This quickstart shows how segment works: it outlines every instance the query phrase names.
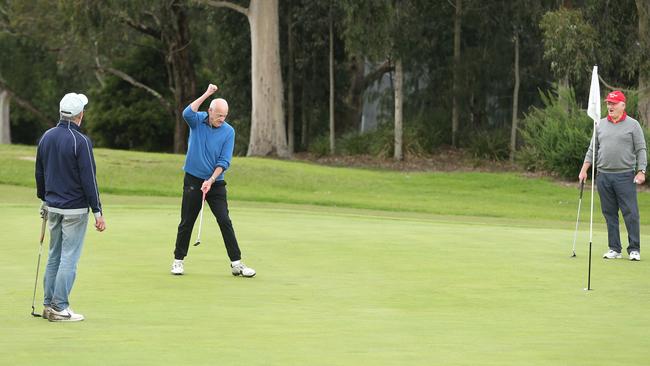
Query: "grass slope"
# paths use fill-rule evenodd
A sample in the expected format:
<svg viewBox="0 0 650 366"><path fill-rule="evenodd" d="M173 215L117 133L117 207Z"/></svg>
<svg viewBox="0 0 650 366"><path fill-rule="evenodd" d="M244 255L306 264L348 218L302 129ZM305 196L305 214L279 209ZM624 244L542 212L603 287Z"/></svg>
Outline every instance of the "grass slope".
<svg viewBox="0 0 650 366"><path fill-rule="evenodd" d="M186 262L187 275L178 278L168 274L178 215L178 198L125 197L105 195L106 206L112 208L106 233L89 231L71 304L88 319L80 324L51 324L29 315L38 243L39 222L31 188L0 186L0 246L10 259L3 264L4 281L0 291L0 363L10 365L34 364L63 365L149 365L172 364L197 365L233 364L258 365L560 365L636 365L650 357L646 337L650 316L642 310L650 300L650 268L643 262L593 260L593 292L585 292L587 258L584 245L579 246L578 258L569 259L573 225L537 227L535 219L512 226L509 219L450 220L437 216L298 206L233 203L231 211L247 262L259 271L255 279L232 278L216 223L206 220L201 247L192 248ZM596 230L597 254L601 254L606 233ZM611 339L624 340L616 352L612 352Z"/></svg>
<svg viewBox="0 0 650 366"><path fill-rule="evenodd" d="M54 324L29 316L40 225L33 183L34 147L0 145L0 247L5 254L0 300L0 364L97 365L223 364L270 365L559 365L639 365L650 357L645 337L650 319L643 309L650 299L650 270L647 258L635 264L626 260L604 261L598 257L605 249L606 234L598 211L594 234L593 291L586 293L588 197L583 202L583 222L578 238L578 258L569 259L578 191L549 181L524 178L516 174L409 173L324 167L291 161L237 158L228 174L231 212L246 262L258 270L256 279L232 278L218 229L212 219L205 221L201 247L192 248L186 262L187 276L175 277L168 274L179 215L182 156L97 149L96 156L108 227L104 234L89 230L72 299L73 307L88 317L80 324ZM650 203L647 193L641 193L642 241L647 242L648 222L644 215ZM39 284L37 304L43 299ZM612 346L612 338L623 342Z"/></svg>
<svg viewBox="0 0 650 366"><path fill-rule="evenodd" d="M578 193L577 188L563 187L549 180L527 178L515 173L417 173L326 167L300 162L253 158L234 158L232 170L227 173L230 199L259 202L303 204L391 211L416 212L441 215L453 215L521 219L558 220L575 221ZM99 187L102 193L177 197L181 193L183 156L179 155L147 153L97 149L96 154ZM35 146L0 146L0 184L34 187L34 166ZM640 194L640 208L650 207L650 195ZM642 223L649 224L650 220L642 214ZM584 207L588 208L589 197L587 193ZM594 217L602 223L601 214Z"/></svg>

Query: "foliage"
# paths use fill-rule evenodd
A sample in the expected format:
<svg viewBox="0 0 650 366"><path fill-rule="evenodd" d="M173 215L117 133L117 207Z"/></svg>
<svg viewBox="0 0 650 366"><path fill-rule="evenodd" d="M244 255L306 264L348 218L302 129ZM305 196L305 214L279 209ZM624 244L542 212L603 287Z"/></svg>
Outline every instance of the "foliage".
<svg viewBox="0 0 650 366"><path fill-rule="evenodd" d="M308 147L308 152L315 155L315 156L320 157L326 156L330 154L329 137L328 135L321 135L313 140Z"/></svg>
<svg viewBox="0 0 650 366"><path fill-rule="evenodd" d="M509 155L509 150L510 138L509 131L504 129L496 129L492 130L475 131L470 135L467 148L473 157L481 159L487 159L500 161L508 159Z"/></svg>
<svg viewBox="0 0 650 366"><path fill-rule="evenodd" d="M91 96L85 124L96 146L112 148L171 152L173 147L173 133L174 123L173 119L157 100L150 99L145 91L139 88L134 88L127 82L117 77L107 76L102 87L96 89ZM142 82L157 88L164 90L165 70L159 53L155 52L148 48L133 49L134 55L115 65L129 74L137 75Z"/></svg>
<svg viewBox="0 0 650 366"><path fill-rule="evenodd" d="M559 87L556 94L550 92L546 93L540 92L540 96L544 104L543 108L533 108L526 116L522 123L521 132L525 147L519 155L519 160L527 170L544 170L552 172L566 179L575 179L584 159L593 131L593 123L584 110L580 109L576 102L573 90Z"/></svg>
<svg viewBox="0 0 650 366"><path fill-rule="evenodd" d="M544 38L544 58L551 62L551 69L559 79L571 78L577 80L585 80L585 71L593 64L597 35L593 27L584 20L582 13L578 10L570 10L562 8L556 11L546 13L540 23Z"/></svg>

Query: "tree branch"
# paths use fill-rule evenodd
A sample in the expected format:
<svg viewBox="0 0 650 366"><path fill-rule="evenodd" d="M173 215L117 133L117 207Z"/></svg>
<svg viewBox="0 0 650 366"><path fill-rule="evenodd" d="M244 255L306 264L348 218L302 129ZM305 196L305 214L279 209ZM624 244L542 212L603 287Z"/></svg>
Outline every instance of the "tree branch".
<svg viewBox="0 0 650 366"><path fill-rule="evenodd" d="M373 70L364 77L362 84L362 90L364 90L371 84L382 77L385 73L390 72L394 70L394 66L390 64L390 60L386 60L384 63Z"/></svg>
<svg viewBox="0 0 650 366"><path fill-rule="evenodd" d="M222 8L228 8L236 11L248 17L248 8L243 7L227 1L202 0L194 0L196 3L204 5L208 5L213 7Z"/></svg>
<svg viewBox="0 0 650 366"><path fill-rule="evenodd" d="M152 38L161 39L161 32L159 29L153 28L141 23L136 22L136 21L121 12L117 14L117 15L122 21L135 30L139 32L154 37ZM156 18L153 19L157 20Z"/></svg>
<svg viewBox="0 0 650 366"><path fill-rule="evenodd" d="M109 67L103 67L100 65L98 65L98 69L113 75L127 82L136 87L140 88L144 90L158 99L158 100L165 108L170 114L174 114L174 111L170 103L159 93L153 89L142 83L136 80L129 75L119 70Z"/></svg>
<svg viewBox="0 0 650 366"><path fill-rule="evenodd" d="M54 127L54 120L47 117L44 113L39 110L29 101L20 97L0 78L0 89L4 90L9 94L10 98L14 100L15 103L24 108L30 112L40 120L50 127Z"/></svg>
<svg viewBox="0 0 650 366"><path fill-rule="evenodd" d="M599 79L608 89L613 90L618 90L626 92L632 92L645 93L645 92L650 90L650 87L649 87L642 89L632 89L619 87L613 86L609 84L599 75L598 76Z"/></svg>

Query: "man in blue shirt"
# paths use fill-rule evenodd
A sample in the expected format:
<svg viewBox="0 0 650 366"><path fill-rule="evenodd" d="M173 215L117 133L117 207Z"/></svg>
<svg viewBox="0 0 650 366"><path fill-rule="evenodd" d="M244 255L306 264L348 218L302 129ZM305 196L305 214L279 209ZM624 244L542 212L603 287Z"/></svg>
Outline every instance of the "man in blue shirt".
<svg viewBox="0 0 650 366"><path fill-rule="evenodd" d="M235 131L225 120L228 113L228 105L226 100L219 98L212 100L207 113L198 111L203 102L217 91L217 85L210 84L204 94L189 105L183 112L183 116L190 129L185 164L183 168L185 172L181 212L181 219L178 230L171 273L175 275L182 275L184 271L183 261L188 252L190 239L194 224L201 209L203 194L217 220L231 264L231 271L234 276L252 277L256 274L255 270L246 266L241 260L241 254L229 215L228 210L226 184L224 177L225 171L229 168L234 148Z"/></svg>
<svg viewBox="0 0 650 366"><path fill-rule="evenodd" d="M75 313L69 306L69 295L75 280L77 267L84 241L90 208L95 218L95 229L101 232L105 230L106 226L103 216L96 178L96 168L91 141L79 131L88 99L84 94L67 93L60 102L60 120L57 126L45 131L38 144L35 172L37 195L43 202L43 208L49 222L50 236L50 245L47 265L44 278L44 305L43 318L52 321L83 321L85 316Z"/></svg>

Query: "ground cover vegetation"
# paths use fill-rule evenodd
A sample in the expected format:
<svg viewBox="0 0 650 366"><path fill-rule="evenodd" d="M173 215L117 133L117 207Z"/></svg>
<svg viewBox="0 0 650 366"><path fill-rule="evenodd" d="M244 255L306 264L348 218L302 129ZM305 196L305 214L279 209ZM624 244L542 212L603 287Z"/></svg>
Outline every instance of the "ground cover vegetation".
<svg viewBox="0 0 650 366"><path fill-rule="evenodd" d="M415 173L329 167L312 164L256 158L236 158L228 175L231 213L244 253L244 260L259 271L255 279L232 278L216 222L205 220L201 247L192 247L186 261L186 275L179 277L168 274L180 205L181 160L178 155L97 149L98 175L108 227L101 235L90 228L71 300L74 308L86 316L85 322L73 324L49 323L29 315L41 224L32 180L34 147L26 146L1 147L0 160L0 247L13 258L4 265L5 280L0 287L0 364L90 364L157 365L164 363L207 365L217 363L341 365L387 365L443 363L447 365L555 365L559 364L631 365L650 356L644 342L649 317L644 312L618 318L615 324L601 320L614 309L642 308L650 299L647 262L593 260L592 291L586 292L588 230L585 198L576 258L570 258L578 190L546 179L527 178L520 173ZM596 256L605 250L607 235L597 213L594 237ZM626 352L613 353L605 345L614 337L626 340ZM641 213L650 207L647 193L640 193ZM647 241L648 221L642 213L642 240Z"/></svg>

